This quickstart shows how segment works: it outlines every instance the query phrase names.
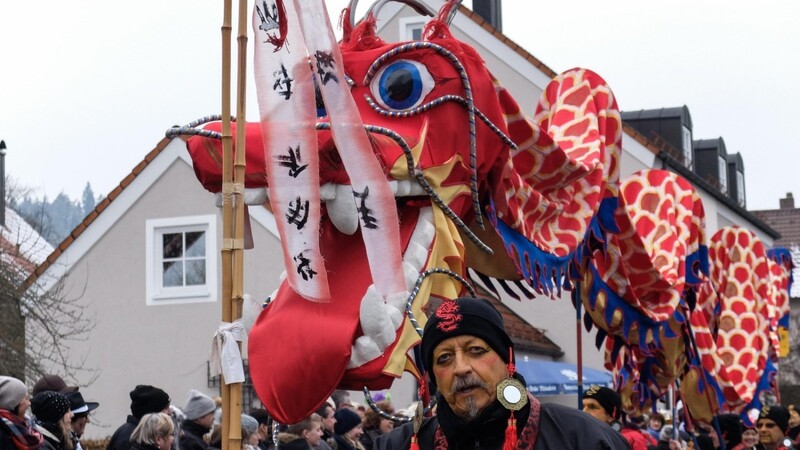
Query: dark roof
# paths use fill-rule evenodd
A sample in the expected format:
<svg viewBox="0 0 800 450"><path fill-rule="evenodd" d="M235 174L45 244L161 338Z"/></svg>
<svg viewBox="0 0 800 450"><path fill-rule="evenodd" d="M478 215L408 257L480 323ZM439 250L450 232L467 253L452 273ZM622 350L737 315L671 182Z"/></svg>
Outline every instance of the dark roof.
<svg viewBox="0 0 800 450"><path fill-rule="evenodd" d="M793 245L800 245L800 208L793 208L791 209L759 210L751 212L756 216L777 230L780 234L780 238L775 240L775 246L789 247Z"/></svg>
<svg viewBox="0 0 800 450"><path fill-rule="evenodd" d="M691 116L687 106L684 105L680 107L667 107L663 108L633 111L625 111L621 112L623 122L624 121L651 120L657 119L680 118L682 123L686 125L689 129L693 128Z"/></svg>
<svg viewBox="0 0 800 450"><path fill-rule="evenodd" d="M739 151L736 153L727 155L727 160L728 164L735 163L742 173L744 171L743 159Z"/></svg>
<svg viewBox="0 0 800 450"><path fill-rule="evenodd" d="M692 145L693 149L697 150L716 149L718 154L728 156L724 140L722 137L712 139L705 139L693 140Z"/></svg>

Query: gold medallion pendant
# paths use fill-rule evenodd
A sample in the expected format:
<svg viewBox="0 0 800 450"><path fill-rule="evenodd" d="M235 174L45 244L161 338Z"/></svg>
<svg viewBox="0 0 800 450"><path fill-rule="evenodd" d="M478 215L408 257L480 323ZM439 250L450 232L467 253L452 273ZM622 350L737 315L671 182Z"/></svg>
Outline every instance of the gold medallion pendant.
<svg viewBox="0 0 800 450"><path fill-rule="evenodd" d="M527 404L528 400L527 392L525 387L519 380L512 378L506 378L497 385L496 392L497 398L506 409L517 411L521 409Z"/></svg>

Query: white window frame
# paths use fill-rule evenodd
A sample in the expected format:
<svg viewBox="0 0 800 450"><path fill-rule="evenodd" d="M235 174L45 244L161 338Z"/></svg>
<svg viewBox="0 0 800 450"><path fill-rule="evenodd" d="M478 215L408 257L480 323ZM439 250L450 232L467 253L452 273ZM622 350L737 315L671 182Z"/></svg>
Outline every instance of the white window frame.
<svg viewBox="0 0 800 450"><path fill-rule="evenodd" d="M745 193L744 176L743 172L736 170L737 197L738 196L737 201L740 207L745 207Z"/></svg>
<svg viewBox="0 0 800 450"><path fill-rule="evenodd" d="M727 194L728 192L727 166L727 162L726 158L718 154L718 167L719 177L718 179L720 187L720 192Z"/></svg>
<svg viewBox="0 0 800 450"><path fill-rule="evenodd" d="M416 29L423 29L427 22L425 18L413 17L407 17L399 19L399 39L401 42L414 40L413 37L413 31Z"/></svg>
<svg viewBox="0 0 800 450"><path fill-rule="evenodd" d="M217 302L217 277L218 270L217 219L216 215L202 215L171 218L151 219L146 221L146 305L166 305L213 302ZM170 287L166 288L162 286L162 265L163 261L161 236L166 233L184 233L194 231L205 231L206 267L206 281L204 285L194 286Z"/></svg>
<svg viewBox="0 0 800 450"><path fill-rule="evenodd" d="M683 153L685 165L690 168L692 167L693 158L692 151L693 153L692 144L692 134L690 129L683 124L682 129Z"/></svg>

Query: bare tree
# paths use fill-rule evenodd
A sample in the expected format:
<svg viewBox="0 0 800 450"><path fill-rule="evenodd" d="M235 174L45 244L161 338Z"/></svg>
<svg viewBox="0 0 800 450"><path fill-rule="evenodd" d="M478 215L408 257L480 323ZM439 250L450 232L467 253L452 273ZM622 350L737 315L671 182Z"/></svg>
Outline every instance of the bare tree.
<svg viewBox="0 0 800 450"><path fill-rule="evenodd" d="M80 301L80 295L71 299L65 296L63 287L68 278L68 274L56 280L45 279L50 275L35 275L37 263L43 261L53 249L37 232L12 210L7 209L6 222L0 229L0 373L13 375L22 379L36 379L46 372L57 373L70 378L77 378L78 374L94 376L95 370L85 367L83 361L70 354L69 349L72 342L87 340L95 319L87 315L87 309ZM45 290L44 285L53 285Z"/></svg>

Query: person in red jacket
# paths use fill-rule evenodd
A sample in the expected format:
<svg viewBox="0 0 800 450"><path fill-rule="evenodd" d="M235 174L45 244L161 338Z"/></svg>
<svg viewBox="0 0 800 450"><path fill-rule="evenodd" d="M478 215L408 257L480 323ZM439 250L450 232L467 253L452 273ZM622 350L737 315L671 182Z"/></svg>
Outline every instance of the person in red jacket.
<svg viewBox="0 0 800 450"><path fill-rule="evenodd" d="M647 450L648 446L658 444L642 427L644 421L642 417L626 418L620 426L620 420L623 416L621 409L621 399L617 392L607 387L593 385L587 391L582 399L583 411L608 424L619 431L629 444L632 450Z"/></svg>

